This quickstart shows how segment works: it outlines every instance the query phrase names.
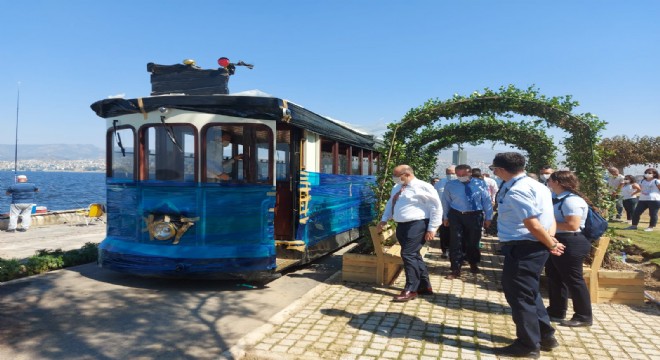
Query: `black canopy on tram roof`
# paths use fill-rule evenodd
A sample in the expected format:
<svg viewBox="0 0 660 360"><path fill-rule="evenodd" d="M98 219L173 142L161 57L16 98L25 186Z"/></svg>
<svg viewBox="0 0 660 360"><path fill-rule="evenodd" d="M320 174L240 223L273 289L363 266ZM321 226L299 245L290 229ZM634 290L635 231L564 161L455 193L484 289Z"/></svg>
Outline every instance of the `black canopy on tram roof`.
<svg viewBox="0 0 660 360"><path fill-rule="evenodd" d="M268 97L220 95L167 95L132 99L108 99L97 101L91 105L91 109L99 116L103 118L108 118L131 114L146 113L157 110L161 107L237 117L286 122L298 127L320 134L324 137L374 151L377 144L374 136L362 134L341 125L293 103L286 103L291 114L285 114L285 103L283 99ZM289 119L284 115L291 115Z"/></svg>

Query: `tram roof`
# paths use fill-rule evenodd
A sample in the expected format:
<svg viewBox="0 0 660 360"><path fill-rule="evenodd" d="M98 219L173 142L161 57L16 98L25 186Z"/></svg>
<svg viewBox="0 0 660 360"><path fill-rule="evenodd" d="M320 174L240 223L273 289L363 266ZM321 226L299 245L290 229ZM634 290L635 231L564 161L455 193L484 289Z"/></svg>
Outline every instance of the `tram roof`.
<svg viewBox="0 0 660 360"><path fill-rule="evenodd" d="M161 107L236 117L287 122L295 126L320 134L324 137L364 148L373 150L380 143L374 136L361 133L293 103L273 97L234 95L168 95L164 96L155 96L136 99L123 99L117 98L100 100L91 105L91 109L99 116L103 118L110 118L124 115L146 113L157 110ZM285 106L289 109L291 118L287 121L283 117L283 110Z"/></svg>

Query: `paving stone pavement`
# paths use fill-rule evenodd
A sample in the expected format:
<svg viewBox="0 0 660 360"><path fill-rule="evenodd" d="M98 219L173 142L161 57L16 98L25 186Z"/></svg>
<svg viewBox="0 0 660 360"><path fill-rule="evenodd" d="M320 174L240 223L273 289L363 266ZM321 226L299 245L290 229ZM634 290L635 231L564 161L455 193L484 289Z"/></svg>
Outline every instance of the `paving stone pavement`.
<svg viewBox="0 0 660 360"><path fill-rule="evenodd" d="M426 257L435 294L404 303L397 303L390 301L403 287L405 280L402 272L392 286L383 287L362 283L342 282L339 273L271 319L269 323L243 339L223 356L228 358L245 359L344 359L349 360L406 359L498 359L492 353L491 348L509 344L515 337L515 327L500 285L502 257L491 252L496 240L485 240L481 266L482 272L478 274L464 273L460 280L447 280L443 278L449 270L449 261L440 257L440 251L433 247ZM550 352L541 352L542 359L660 359L660 308L652 304L636 307L612 304L593 304L594 324L589 328L572 328L555 326L559 347Z"/></svg>

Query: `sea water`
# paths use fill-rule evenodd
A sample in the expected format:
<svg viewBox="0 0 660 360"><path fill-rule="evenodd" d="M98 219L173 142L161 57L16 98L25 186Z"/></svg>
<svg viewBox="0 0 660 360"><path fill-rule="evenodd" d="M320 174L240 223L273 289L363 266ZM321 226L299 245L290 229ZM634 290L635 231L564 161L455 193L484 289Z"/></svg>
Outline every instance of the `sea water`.
<svg viewBox="0 0 660 360"><path fill-rule="evenodd" d="M48 211L86 208L92 203L106 203L105 173L87 172L41 172L19 171L18 175L26 175L29 182L34 184L40 189L36 194L36 206L45 206ZM13 171L0 171L0 214L8 213L11 196L6 195L7 188L15 182Z"/></svg>

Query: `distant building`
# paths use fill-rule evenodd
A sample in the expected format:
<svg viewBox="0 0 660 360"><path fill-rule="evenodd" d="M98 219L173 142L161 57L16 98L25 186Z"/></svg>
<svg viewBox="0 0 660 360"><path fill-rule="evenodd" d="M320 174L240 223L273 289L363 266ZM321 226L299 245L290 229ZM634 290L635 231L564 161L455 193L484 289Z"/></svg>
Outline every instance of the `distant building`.
<svg viewBox="0 0 660 360"><path fill-rule="evenodd" d="M452 164L456 165L463 164L467 164L467 151L465 151L459 148L459 150L453 151L452 154Z"/></svg>

